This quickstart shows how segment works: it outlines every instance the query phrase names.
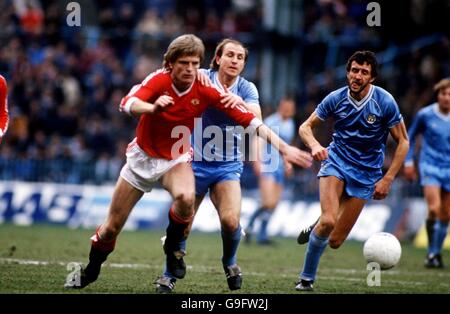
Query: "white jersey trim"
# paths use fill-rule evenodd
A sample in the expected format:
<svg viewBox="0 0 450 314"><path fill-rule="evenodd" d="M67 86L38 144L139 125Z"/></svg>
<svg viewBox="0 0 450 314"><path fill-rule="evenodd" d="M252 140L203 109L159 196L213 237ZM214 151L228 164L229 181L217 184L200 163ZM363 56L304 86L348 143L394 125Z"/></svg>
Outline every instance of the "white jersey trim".
<svg viewBox="0 0 450 314"><path fill-rule="evenodd" d="M134 102L140 98L137 97L132 97L128 99L122 108L123 111L129 115L133 115L131 113L131 107Z"/></svg>
<svg viewBox="0 0 450 314"><path fill-rule="evenodd" d="M189 93L191 90L195 82L195 79L194 82L190 85L188 89L182 92L179 91L173 83L172 82L172 86L171 84L173 91L178 95L176 96L181 97Z"/></svg>
<svg viewBox="0 0 450 314"><path fill-rule="evenodd" d="M359 112L372 97L374 89L374 87L372 84L368 93L363 99L359 101L353 98L350 93L350 88L348 88L347 95L349 101Z"/></svg>
<svg viewBox="0 0 450 314"><path fill-rule="evenodd" d="M446 115L444 115L441 111L440 113L438 103L435 103L432 108L435 113L437 116L445 121L449 121L450 119L450 113L449 113Z"/></svg>

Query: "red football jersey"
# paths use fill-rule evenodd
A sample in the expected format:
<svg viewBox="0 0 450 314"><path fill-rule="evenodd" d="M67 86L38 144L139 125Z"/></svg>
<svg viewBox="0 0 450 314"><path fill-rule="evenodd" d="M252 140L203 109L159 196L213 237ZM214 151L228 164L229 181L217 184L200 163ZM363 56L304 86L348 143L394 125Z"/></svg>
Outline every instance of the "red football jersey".
<svg viewBox="0 0 450 314"><path fill-rule="evenodd" d="M0 75L0 140L6 132L8 127L9 119L8 109L7 90L7 85L6 81L4 77Z"/></svg>
<svg viewBox="0 0 450 314"><path fill-rule="evenodd" d="M226 108L220 102L221 98L220 93L216 88L203 86L196 80L187 91L179 92L173 84L169 71L162 69L151 74L140 84L133 87L127 96L122 99L120 106L120 110L129 113L132 103L136 98L153 104L160 96L165 95L171 96L175 104L165 107L163 111L151 114L142 114L137 127L136 134L138 144L149 156L171 160L181 154L188 152L190 148L190 135L194 127L194 118L199 117L206 110L208 106L213 106L223 111L238 123L245 127L251 124L255 127L259 126L262 122L256 118L254 114L242 107ZM189 132L188 136L179 134L184 130ZM176 154L172 153L173 147Z"/></svg>

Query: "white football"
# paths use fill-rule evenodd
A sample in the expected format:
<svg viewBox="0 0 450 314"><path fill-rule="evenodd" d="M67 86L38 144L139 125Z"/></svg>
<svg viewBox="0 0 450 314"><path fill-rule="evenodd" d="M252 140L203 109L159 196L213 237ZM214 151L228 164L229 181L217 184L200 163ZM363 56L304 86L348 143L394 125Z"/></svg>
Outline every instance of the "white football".
<svg viewBox="0 0 450 314"><path fill-rule="evenodd" d="M374 262L378 263L380 265L380 269L384 270L389 269L393 267L399 262L401 255L401 247L400 243L397 238L393 235L389 233L383 232L378 232L369 237L365 243L364 242L363 253L367 263Z"/></svg>

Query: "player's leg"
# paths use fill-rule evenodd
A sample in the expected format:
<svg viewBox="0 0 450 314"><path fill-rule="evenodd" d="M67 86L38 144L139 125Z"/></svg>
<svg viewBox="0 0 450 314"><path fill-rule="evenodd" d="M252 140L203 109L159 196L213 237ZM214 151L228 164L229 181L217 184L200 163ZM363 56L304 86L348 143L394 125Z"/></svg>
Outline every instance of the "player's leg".
<svg viewBox="0 0 450 314"><path fill-rule="evenodd" d="M113 195L107 219L96 231L95 235L92 237L91 246L89 257L89 262L86 268L81 268L80 279L74 278L74 281L65 283L67 288L82 288L95 281L100 273L102 263L106 260L107 256L114 250L117 235L120 233L132 209L144 193L133 186L121 177L119 177Z"/></svg>
<svg viewBox="0 0 450 314"><path fill-rule="evenodd" d="M199 208L203 200L205 195L195 195L194 210L194 218ZM194 220L193 218L186 231L187 231L186 235L188 236L190 234ZM185 250L186 247L186 240L184 240L181 245Z"/></svg>
<svg viewBox="0 0 450 314"><path fill-rule="evenodd" d="M211 200L218 212L221 224L221 232L223 247L223 251L222 262L225 273L227 277L227 281L230 289L233 290L240 289L242 282L242 276L241 271L237 263L237 252L241 237L240 215L241 207L241 193L240 182L237 180L227 180L216 183L212 186L210 192L210 196Z"/></svg>
<svg viewBox="0 0 450 314"><path fill-rule="evenodd" d="M204 162L199 162L193 161L191 164L194 172L195 184L195 194L194 213L194 217L197 212L200 205L203 200L206 193L208 192L210 183L213 179L213 175L215 170L210 167L208 163ZM180 250L186 252L186 239L182 239L179 244ZM191 222L187 228L185 234L187 238L190 231L192 227L193 220L192 218Z"/></svg>
<svg viewBox="0 0 450 314"><path fill-rule="evenodd" d="M337 222L333 230L330 235L329 242L329 246L334 249L336 249L340 247L347 237L357 220L363 208L367 201L363 199L353 197L349 197L344 195L341 198Z"/></svg>
<svg viewBox="0 0 450 314"><path fill-rule="evenodd" d="M326 176L319 179L321 214L319 221L311 233L310 239L308 245L305 255L303 269L300 274L300 279L296 287L296 290L303 291L308 291L312 290L312 285L315 280L316 274L320 259L328 243L329 236L332 232L335 226L337 220L340 201L344 188L344 182L334 176Z"/></svg>
<svg viewBox="0 0 450 314"><path fill-rule="evenodd" d="M426 228L428 240L428 247L427 256L424 263L426 267L435 267L436 262L434 256L438 252L437 243L437 237L435 237L436 227L440 226L438 216L441 211L441 189L439 185L424 185L423 190L428 209L428 216L426 222Z"/></svg>
<svg viewBox="0 0 450 314"><path fill-rule="evenodd" d="M435 224L433 239L433 243L434 245L432 253L434 257L434 267L439 268L443 268L444 266L441 253L444 241L446 237L448 232L448 228L450 217L450 192L442 189L441 192L441 206L440 210L438 214L438 218Z"/></svg>
<svg viewBox="0 0 450 314"><path fill-rule="evenodd" d="M262 175L259 182L260 188L262 206L261 207L262 212L259 217L260 217L260 228L257 234L257 243L262 244L269 243L267 232L267 227L270 219L280 199L282 194L282 190L283 186L277 183L276 179L272 176L268 176Z"/></svg>
<svg viewBox="0 0 450 314"><path fill-rule="evenodd" d="M155 283L156 285L156 291L160 293L170 293L174 288L177 278L177 274L173 274L171 270L174 266L172 265L171 266L172 259L166 258L162 276L156 279ZM190 233L194 219L192 219L185 231L185 237L181 239L178 245L179 251L178 255L182 257L187 251L187 238ZM194 209L195 210L194 217L205 195L200 196L196 195ZM184 260L182 258L178 260L174 260L176 264L175 267L179 267L184 268L183 264ZM163 248L165 244L165 240L163 241Z"/></svg>
<svg viewBox="0 0 450 314"><path fill-rule="evenodd" d="M179 279L184 278L186 271L186 266L183 259L185 253L180 246L187 237L189 231L189 227L193 219L194 214L195 188L193 172L190 163L182 162L174 166L163 175L160 180L162 185L171 195L173 199L173 204L169 211L169 224L166 230L166 237L164 245L164 251L166 255L166 274Z"/></svg>

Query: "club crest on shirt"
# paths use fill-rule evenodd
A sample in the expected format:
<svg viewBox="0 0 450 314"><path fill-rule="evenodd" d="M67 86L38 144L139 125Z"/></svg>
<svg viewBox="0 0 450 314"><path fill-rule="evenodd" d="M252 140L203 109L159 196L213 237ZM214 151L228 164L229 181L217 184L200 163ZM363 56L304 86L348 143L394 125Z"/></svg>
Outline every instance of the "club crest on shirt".
<svg viewBox="0 0 450 314"><path fill-rule="evenodd" d="M200 102L200 100L196 98L192 98L194 99L191 99L191 104L195 106L197 106Z"/></svg>
<svg viewBox="0 0 450 314"><path fill-rule="evenodd" d="M376 116L373 114L369 114L366 119L366 120L369 124L373 124L376 120Z"/></svg>

